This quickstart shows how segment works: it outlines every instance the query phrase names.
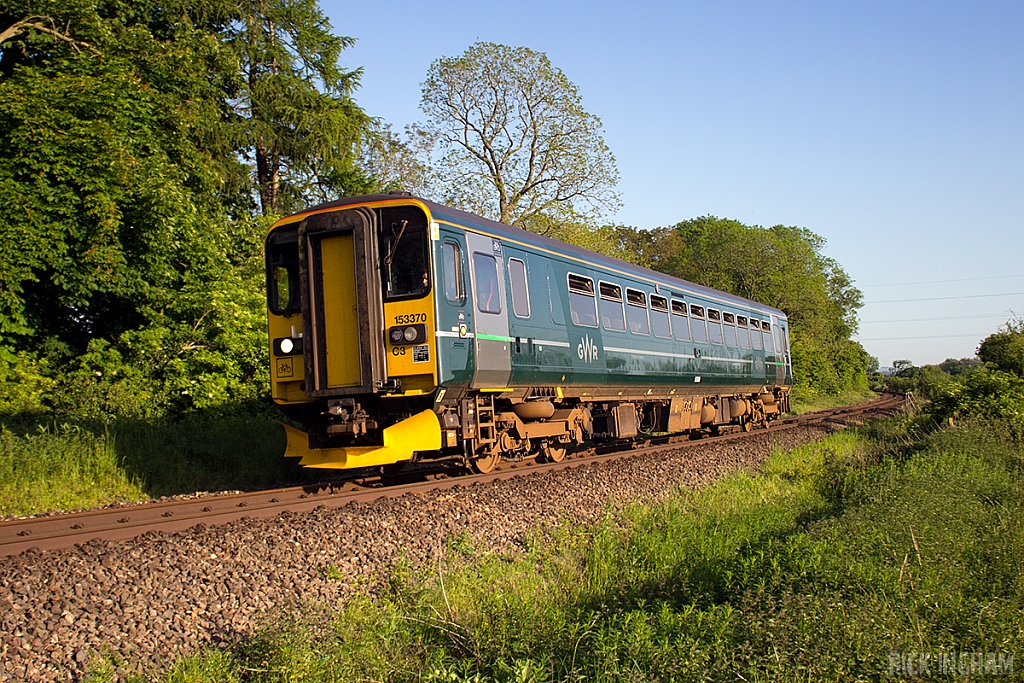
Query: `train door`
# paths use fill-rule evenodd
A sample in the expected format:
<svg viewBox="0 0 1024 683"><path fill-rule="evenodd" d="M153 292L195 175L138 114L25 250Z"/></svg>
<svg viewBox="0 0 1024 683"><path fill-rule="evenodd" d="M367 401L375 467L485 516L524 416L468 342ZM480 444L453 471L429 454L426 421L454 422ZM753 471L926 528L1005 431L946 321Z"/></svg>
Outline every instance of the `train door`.
<svg viewBox="0 0 1024 683"><path fill-rule="evenodd" d="M778 317L772 313L771 320L772 335L774 335L775 357L775 382L780 385L784 385L786 381L786 377L787 355L781 342L782 334Z"/></svg>
<svg viewBox="0 0 1024 683"><path fill-rule="evenodd" d="M385 361L379 340L384 336L379 278L375 265L376 239L374 214L364 209L352 209L315 215L302 222L298 231L300 246L300 269L302 281L302 315L304 323L304 357L306 368L306 393L310 396L328 396L358 393L372 393L385 376Z"/></svg>
<svg viewBox="0 0 1024 683"><path fill-rule="evenodd" d="M441 381L447 384L469 384L472 378L472 367L470 363L470 348L473 342L468 331L474 328L473 308L467 288L467 260L465 244L462 235L454 231L443 230L439 236L438 249L435 253L435 263L440 265L440 272L436 277L441 286L435 299L437 307L437 342L440 365Z"/></svg>
<svg viewBox="0 0 1024 683"><path fill-rule="evenodd" d="M501 241L496 238L467 232L465 236L469 261L471 299L473 303L475 324L474 337L475 365L471 388L505 387L511 372L508 313Z"/></svg>
<svg viewBox="0 0 1024 683"><path fill-rule="evenodd" d="M780 383L788 385L792 383L792 369L788 335L788 321L780 321L775 325L776 333L776 346L784 364L784 378Z"/></svg>

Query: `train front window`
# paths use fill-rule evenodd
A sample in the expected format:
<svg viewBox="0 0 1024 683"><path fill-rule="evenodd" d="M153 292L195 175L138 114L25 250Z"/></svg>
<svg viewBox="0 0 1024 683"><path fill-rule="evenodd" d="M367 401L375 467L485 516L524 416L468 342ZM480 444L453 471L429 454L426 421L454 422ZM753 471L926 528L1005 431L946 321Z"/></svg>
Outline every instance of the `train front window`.
<svg viewBox="0 0 1024 683"><path fill-rule="evenodd" d="M277 230L269 238L267 248L268 305L273 314L289 316L299 312L300 308L299 289L299 260L297 227Z"/></svg>
<svg viewBox="0 0 1024 683"><path fill-rule="evenodd" d="M428 230L425 218L421 212L410 207L382 211L380 244L382 276L386 300L414 298L427 294L430 287L430 275L428 255Z"/></svg>

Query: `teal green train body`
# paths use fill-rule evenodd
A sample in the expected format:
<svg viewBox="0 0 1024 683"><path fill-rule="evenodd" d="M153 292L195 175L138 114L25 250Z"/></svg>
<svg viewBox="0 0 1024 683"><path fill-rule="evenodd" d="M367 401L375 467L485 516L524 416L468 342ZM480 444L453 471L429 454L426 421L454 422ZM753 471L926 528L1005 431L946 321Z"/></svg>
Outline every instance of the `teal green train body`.
<svg viewBox="0 0 1024 683"><path fill-rule="evenodd" d="M434 460L455 461L486 472L503 459L541 458L556 460L588 443L635 438L643 434L715 432L764 426L787 410L792 376L786 315L779 309L671 277L415 197L393 194L349 198L315 207L276 222L267 236L268 301L273 398L302 429L287 425L290 455L300 457L305 466L333 468L373 467Z"/></svg>

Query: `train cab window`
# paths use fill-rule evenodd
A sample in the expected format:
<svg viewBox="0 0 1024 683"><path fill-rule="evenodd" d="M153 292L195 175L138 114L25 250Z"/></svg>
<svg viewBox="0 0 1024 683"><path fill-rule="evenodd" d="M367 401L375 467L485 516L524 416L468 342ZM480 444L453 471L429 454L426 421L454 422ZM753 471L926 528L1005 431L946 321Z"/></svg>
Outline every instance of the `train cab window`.
<svg viewBox="0 0 1024 683"><path fill-rule="evenodd" d="M421 297L430 290L430 277L428 251L429 244L427 223L420 210L409 211L410 207L399 207L395 209L382 211L382 223L380 244L385 296L387 300L394 300Z"/></svg>
<svg viewBox="0 0 1024 683"><path fill-rule="evenodd" d="M674 331L676 340L690 340L689 324L685 302L673 299L671 302L672 317L672 327Z"/></svg>
<svg viewBox="0 0 1024 683"><path fill-rule="evenodd" d="M640 291L631 289L626 289L627 311L627 316L630 332L635 334L650 335L650 326L646 301L646 294Z"/></svg>
<svg viewBox="0 0 1024 683"><path fill-rule="evenodd" d="M530 311L529 292L527 282L527 274L525 262L519 259L511 258L508 263L511 289L513 311L517 317L526 318L530 317Z"/></svg>
<svg viewBox="0 0 1024 683"><path fill-rule="evenodd" d="M735 322L735 316L732 314L724 311L722 315L723 319L724 337L726 346L734 347L738 346L737 342Z"/></svg>
<svg viewBox="0 0 1024 683"><path fill-rule="evenodd" d="M753 350L763 350L762 336L760 330L760 321L751 318L749 322L750 334L750 339Z"/></svg>
<svg viewBox="0 0 1024 683"><path fill-rule="evenodd" d="M502 309L501 302L502 294L499 288L499 283L496 260L493 255L477 252L473 252L473 264L475 280L475 292L477 309L482 312L495 314L500 313Z"/></svg>
<svg viewBox="0 0 1024 683"><path fill-rule="evenodd" d="M652 294L650 297L650 306L651 310L650 317L652 330L655 337L668 338L672 337L669 317L668 300L664 297Z"/></svg>
<svg viewBox="0 0 1024 683"><path fill-rule="evenodd" d="M774 348L773 344L771 326L769 322L764 321L761 323L762 327L763 339L766 352L774 352Z"/></svg>
<svg viewBox="0 0 1024 683"><path fill-rule="evenodd" d="M568 277L569 299L571 317L574 324L578 326L591 327L597 327L597 314L594 284L592 279L570 273Z"/></svg>
<svg viewBox="0 0 1024 683"><path fill-rule="evenodd" d="M694 342L705 343L708 341L708 335L704 311L703 307L691 304L690 307L690 329L692 336Z"/></svg>
<svg viewBox="0 0 1024 683"><path fill-rule="evenodd" d="M271 312L278 315L289 316L299 312L301 306L299 296L299 260L297 228L276 230L268 240L267 251L268 301Z"/></svg>
<svg viewBox="0 0 1024 683"><path fill-rule="evenodd" d="M774 332L775 346L779 353L785 353L785 349L783 341L784 339L784 335L782 329L780 325L776 324L774 328Z"/></svg>
<svg viewBox="0 0 1024 683"><path fill-rule="evenodd" d="M739 346L744 349L748 349L751 347L749 334L748 321L745 316L737 316L736 321Z"/></svg>
<svg viewBox="0 0 1024 683"><path fill-rule="evenodd" d="M623 305L622 289L620 286L600 281L599 286L600 299L599 304L602 324L605 329L622 331L626 329Z"/></svg>
<svg viewBox="0 0 1024 683"><path fill-rule="evenodd" d="M719 311L712 309L707 309L707 316L709 339L712 344L720 345L723 344L723 332L721 320L721 315Z"/></svg>
<svg viewBox="0 0 1024 683"><path fill-rule="evenodd" d="M457 303L462 301L464 297L464 288L462 271L463 267L459 245L453 242L443 242L442 247L442 275L445 297L448 301Z"/></svg>

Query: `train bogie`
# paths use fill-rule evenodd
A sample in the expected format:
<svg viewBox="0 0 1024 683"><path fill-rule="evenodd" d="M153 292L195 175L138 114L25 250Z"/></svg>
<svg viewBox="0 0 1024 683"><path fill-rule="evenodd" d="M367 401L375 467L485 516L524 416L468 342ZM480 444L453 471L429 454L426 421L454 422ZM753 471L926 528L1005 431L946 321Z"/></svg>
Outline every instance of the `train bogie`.
<svg viewBox="0 0 1024 683"><path fill-rule="evenodd" d="M460 461L485 471L503 458L542 457L554 461L585 441L632 438L642 433L694 431L765 424L785 410L792 377L788 349L788 322L781 311L409 196L375 195L326 204L278 221L268 234L267 253L273 399L304 429L288 426L290 455L301 456L305 466L349 468L429 459Z"/></svg>

